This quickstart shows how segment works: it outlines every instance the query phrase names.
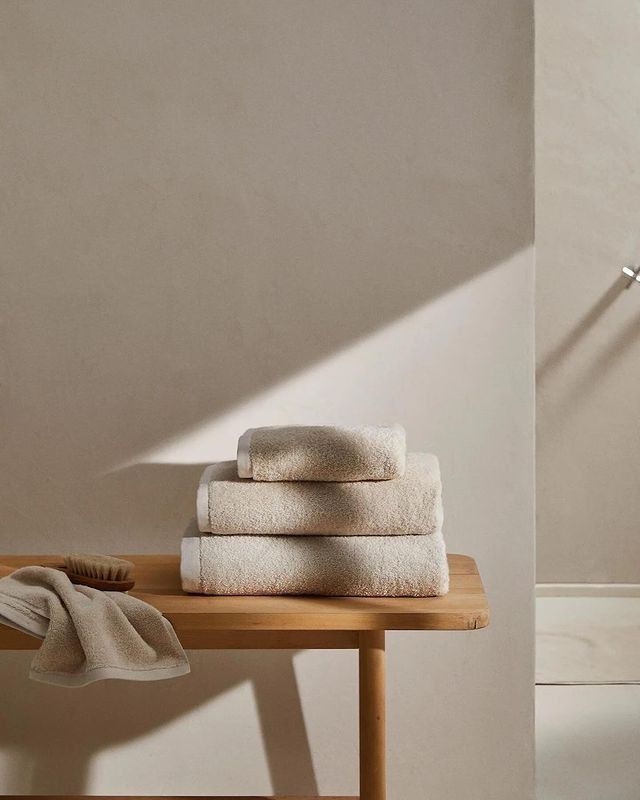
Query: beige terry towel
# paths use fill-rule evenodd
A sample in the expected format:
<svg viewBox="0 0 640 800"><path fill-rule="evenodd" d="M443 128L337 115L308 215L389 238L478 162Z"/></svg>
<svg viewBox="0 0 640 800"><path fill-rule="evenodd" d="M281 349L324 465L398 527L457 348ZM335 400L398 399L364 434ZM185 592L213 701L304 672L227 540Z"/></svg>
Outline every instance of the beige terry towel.
<svg viewBox="0 0 640 800"><path fill-rule="evenodd" d="M406 450L406 438L404 429L401 425L352 427L344 426L304 426L303 425L249 429L239 438L237 460L239 477L263 481L339 481L390 480L401 476L405 472Z"/></svg>
<svg viewBox="0 0 640 800"><path fill-rule="evenodd" d="M292 595L357 596L429 596L446 594L450 582L443 534L439 531L430 536L227 536L207 535L184 537L182 545L181 569L183 589L188 592L217 595Z"/></svg>
<svg viewBox="0 0 640 800"><path fill-rule="evenodd" d="M199 530L216 534L377 535L429 534L441 529L443 518L439 463L435 455L414 453L408 455L405 475L391 481L319 482L263 482L238 479L235 462L222 462L208 467L203 474L197 500Z"/></svg>
<svg viewBox="0 0 640 800"><path fill-rule="evenodd" d="M95 681L112 678L142 681L158 680L187 674L190 669L186 655L170 623L152 606L122 592L103 592L83 586L74 586L62 572L54 569L34 566L21 568L0 580L0 622L44 640L32 661L30 676L33 680L69 687L83 686Z"/></svg>

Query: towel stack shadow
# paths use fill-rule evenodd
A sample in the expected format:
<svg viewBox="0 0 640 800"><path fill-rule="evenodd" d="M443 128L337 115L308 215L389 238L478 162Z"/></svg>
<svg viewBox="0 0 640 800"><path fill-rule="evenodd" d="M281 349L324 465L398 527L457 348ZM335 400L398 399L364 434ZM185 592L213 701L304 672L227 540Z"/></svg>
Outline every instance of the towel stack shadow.
<svg viewBox="0 0 640 800"><path fill-rule="evenodd" d="M442 488L438 458L428 453L406 453L405 431L400 425L351 427L333 426L296 426L248 429L239 439L237 460L210 464L202 474L197 495L198 535L188 534L182 541L181 575L184 591L215 595L433 596L448 592L448 570L443 534Z"/></svg>

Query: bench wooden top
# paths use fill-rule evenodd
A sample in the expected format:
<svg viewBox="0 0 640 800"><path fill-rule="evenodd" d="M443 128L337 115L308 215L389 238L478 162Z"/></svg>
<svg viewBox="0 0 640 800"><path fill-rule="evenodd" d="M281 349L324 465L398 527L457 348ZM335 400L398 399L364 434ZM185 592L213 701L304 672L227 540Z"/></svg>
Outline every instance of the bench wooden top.
<svg viewBox="0 0 640 800"><path fill-rule="evenodd" d="M130 593L156 607L171 623L185 646L204 647L207 634L212 632L269 631L308 631L419 630L471 630L486 627L489 621L488 604L477 567L473 559L464 555L448 555L451 578L449 594L443 597L423 598L302 597L296 596L205 596L184 594L180 585L178 555L125 555L135 566L136 585ZM13 568L35 564L45 564L59 559L54 556L0 556L0 564ZM24 636L0 625L0 649L12 649Z"/></svg>

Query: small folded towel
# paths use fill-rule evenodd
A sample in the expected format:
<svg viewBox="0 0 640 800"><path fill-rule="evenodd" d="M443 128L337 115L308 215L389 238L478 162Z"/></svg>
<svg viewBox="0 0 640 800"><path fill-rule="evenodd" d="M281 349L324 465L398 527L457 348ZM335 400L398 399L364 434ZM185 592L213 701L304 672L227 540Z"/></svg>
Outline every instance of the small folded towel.
<svg viewBox="0 0 640 800"><path fill-rule="evenodd" d="M439 531L429 536L222 536L214 535L186 536L182 542L181 572L183 589L187 592L216 595L291 595L423 597L446 594L450 584L443 534Z"/></svg>
<svg viewBox="0 0 640 800"><path fill-rule="evenodd" d="M239 438L237 455L238 477L261 481L344 481L387 480L399 477L405 472L406 440L404 428L399 425L387 426L292 426L249 429Z"/></svg>
<svg viewBox="0 0 640 800"><path fill-rule="evenodd" d="M177 677L191 671L186 655L170 623L152 606L123 592L103 592L83 586L74 586L63 573L54 569L35 566L21 568L0 580L0 622L44 640L33 660L29 676L34 680L67 687L80 687L99 680L114 678L139 681L148 681Z"/></svg>
<svg viewBox="0 0 640 800"><path fill-rule="evenodd" d="M408 455L404 476L391 481L317 482L261 482L237 478L236 462L221 462L206 468L202 476L197 499L198 525L200 531L218 534L373 535L429 534L441 529L443 518L439 463L435 455L415 453Z"/></svg>

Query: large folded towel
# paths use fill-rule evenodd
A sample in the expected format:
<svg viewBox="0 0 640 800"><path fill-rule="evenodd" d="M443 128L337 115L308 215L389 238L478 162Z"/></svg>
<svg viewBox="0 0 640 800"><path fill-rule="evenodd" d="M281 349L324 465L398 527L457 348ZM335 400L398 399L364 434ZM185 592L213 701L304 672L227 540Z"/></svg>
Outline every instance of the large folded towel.
<svg viewBox="0 0 640 800"><path fill-rule="evenodd" d="M439 531L430 536L224 536L214 535L186 536L182 542L181 572L183 589L188 592L217 595L291 595L360 596L429 596L446 594L450 582L443 535Z"/></svg>
<svg viewBox="0 0 640 800"><path fill-rule="evenodd" d="M236 462L222 462L207 467L202 476L197 499L198 525L200 531L218 534L368 535L430 534L441 529L443 519L439 462L433 454L408 454L405 475L391 481L319 482L261 482L237 478Z"/></svg>
<svg viewBox="0 0 640 800"><path fill-rule="evenodd" d="M0 580L0 622L44 640L32 661L30 676L34 680L69 687L81 686L100 680L112 678L141 681L158 680L180 676L189 672L189 663L182 647L170 623L152 606L123 592L103 592L83 586L74 586L65 574L55 569L34 566L21 568Z"/></svg>
<svg viewBox="0 0 640 800"><path fill-rule="evenodd" d="M405 472L406 440L404 428L399 425L387 426L290 426L249 429L239 438L237 455L238 477L261 481L342 481L387 480L399 477Z"/></svg>

